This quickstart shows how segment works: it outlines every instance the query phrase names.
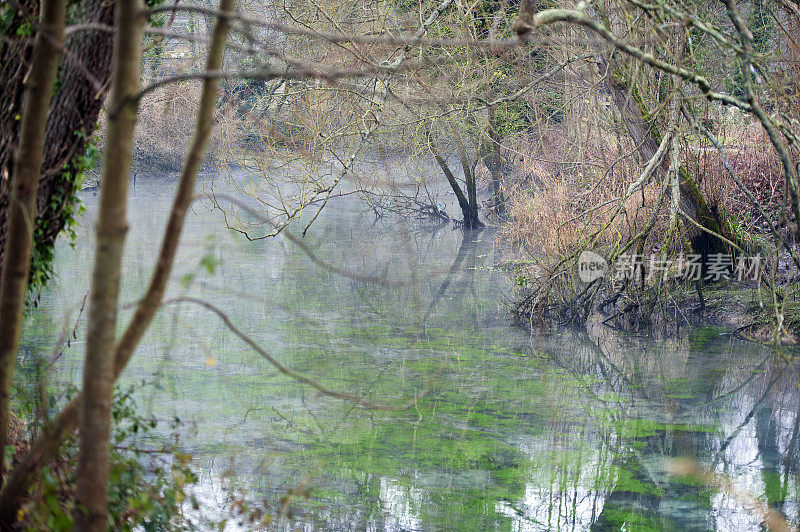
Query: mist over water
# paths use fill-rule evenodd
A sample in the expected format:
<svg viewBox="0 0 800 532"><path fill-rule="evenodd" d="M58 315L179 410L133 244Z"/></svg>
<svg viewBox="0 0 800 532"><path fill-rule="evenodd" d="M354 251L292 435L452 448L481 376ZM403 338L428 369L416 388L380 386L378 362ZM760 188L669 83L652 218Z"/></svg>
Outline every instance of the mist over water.
<svg viewBox="0 0 800 532"><path fill-rule="evenodd" d="M186 295L207 300L224 311L236 326L282 363L330 388L397 406L422 393L415 405L397 412L365 409L321 394L286 377L231 333L213 313L187 302L162 308L123 376L122 386L137 385L140 402L164 421L181 418L180 445L192 455L201 475L200 492L212 514L220 510L232 493L269 504L277 527L386 530L480 529L545 530L617 529L626 523L636 529L693 530L759 530L767 506L796 526L800 522L797 351L780 351L736 340L716 328L691 329L660 342L599 327L531 333L513 325L504 303L511 289L507 275L494 269L493 231L464 234L446 224L434 230L390 216L379 219L356 198L331 200L303 240L320 260L354 274L349 277L326 270L284 237L253 241L225 228L222 215L199 204L187 223L167 299ZM93 256L93 229L98 197L85 193L86 211L74 249L62 240L58 243L54 279L24 328L22 372L35 357L49 357L64 323L71 330L91 279L86 273ZM121 302L133 303L147 286L174 186L165 181L138 182L131 194ZM85 311L75 340L54 365L54 384L81 381ZM717 475L715 484L676 474L672 459L686 458ZM131 308L124 308L119 322L125 325ZM384 280L384 284L364 281L367 276ZM289 228L298 235L302 222ZM294 494L285 508L280 500Z"/></svg>

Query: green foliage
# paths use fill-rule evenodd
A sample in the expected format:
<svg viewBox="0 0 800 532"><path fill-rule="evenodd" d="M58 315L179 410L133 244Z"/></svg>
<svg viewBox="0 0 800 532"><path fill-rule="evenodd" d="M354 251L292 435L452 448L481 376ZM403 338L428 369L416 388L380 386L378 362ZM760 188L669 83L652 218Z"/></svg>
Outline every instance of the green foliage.
<svg viewBox="0 0 800 532"><path fill-rule="evenodd" d="M159 425L154 417L143 415L133 398L134 386L123 390L115 389L112 408L113 430L109 485L109 526L115 530L194 530L195 524L181 511L185 502L196 508L200 505L186 489L199 480L192 469L192 456L179 451L176 429L181 421L176 418L171 424L173 443L163 448L144 449L143 443L159 441L155 433ZM26 529L39 530L67 531L72 529L73 522L75 477L77 450L76 441L72 440L65 447L56 463L44 468L30 498L19 515Z"/></svg>
<svg viewBox="0 0 800 532"><path fill-rule="evenodd" d="M12 32L12 28L14 17L16 10L10 3L4 3L0 8L0 30L4 35L8 35Z"/></svg>
<svg viewBox="0 0 800 532"><path fill-rule="evenodd" d="M88 140L86 153L74 158L65 165L47 205L34 230L34 243L32 251L29 284L29 295L43 289L52 276L54 247L45 238L52 224L63 224L61 232L66 234L72 246L75 245L76 231L80 217L85 211L78 194L88 173L97 167L99 161L98 134ZM80 137L84 132L76 132Z"/></svg>
<svg viewBox="0 0 800 532"><path fill-rule="evenodd" d="M46 236L52 233L52 226L61 227L60 233L65 233L74 247L78 221L85 210L81 203L78 193L89 172L97 168L100 156L99 137L96 133L87 141L86 153L74 157L65 164L47 204L34 229L29 282L29 305L31 300L31 295L43 289L52 276L53 268L53 245ZM9 4L0 9L0 27L5 34L13 33L18 36L29 36L33 34L33 26L29 20L19 20L16 9ZM150 18L149 24L158 27L165 25L166 21L163 14L157 14ZM164 51L162 45L158 44L146 53L156 56ZM78 11L77 4L70 4L70 20L74 19ZM146 7L152 7L162 4L164 0L147 0ZM86 132L82 130L73 133L80 137L86 137ZM56 81L54 91L60 90L60 82Z"/></svg>
<svg viewBox="0 0 800 532"><path fill-rule="evenodd" d="M12 2L4 2L0 7L0 31L3 35L11 37L18 35L18 32L25 31L21 29L23 22L19 17L18 8ZM27 21L23 21L29 28L31 24ZM0 50L4 44L0 43Z"/></svg>
<svg viewBox="0 0 800 532"><path fill-rule="evenodd" d="M730 213L724 218L725 228L727 233L732 241L736 243L743 249L746 254L752 255L758 253L764 254L764 248L768 244L764 237L750 230L752 216L748 213Z"/></svg>
<svg viewBox="0 0 800 532"><path fill-rule="evenodd" d="M530 124L526 111L527 105L523 100L515 100L513 101L503 102L496 107L495 113L497 132L500 139L525 131Z"/></svg>
<svg viewBox="0 0 800 532"><path fill-rule="evenodd" d="M207 239L207 247L206 252L201 258L198 264L194 270L187 273L181 278L181 286L185 289L190 286L198 274L204 272L210 275L213 275L218 267L222 264L222 260L217 255L213 246L213 240Z"/></svg>
<svg viewBox="0 0 800 532"><path fill-rule="evenodd" d="M754 0L753 4L753 8L748 17L748 24L753 35L753 45L755 53L760 54L768 53L770 46L770 37L775 33L774 21L768 9L764 4L764 0Z"/></svg>
<svg viewBox="0 0 800 532"><path fill-rule="evenodd" d="M29 20L25 20L16 30L16 35L19 37L29 37L33 35L33 26Z"/></svg>
<svg viewBox="0 0 800 532"><path fill-rule="evenodd" d="M142 71L149 69L152 76L156 77L164 58L165 49L163 45L163 36L147 36L142 57ZM166 17L164 13L157 13L150 16L148 23L151 27L162 28L166 26Z"/></svg>
<svg viewBox="0 0 800 532"><path fill-rule="evenodd" d="M34 33L34 22L36 19L36 10L28 14L31 18L27 17L23 10L25 4L21 4L14 2L3 2L0 6L0 33L8 37L15 37L20 38L31 37ZM0 51L6 43L0 40Z"/></svg>
<svg viewBox="0 0 800 532"><path fill-rule="evenodd" d="M430 12L439 2L432 0L394 0L390 3L396 8L399 13L404 14L422 12Z"/></svg>
<svg viewBox="0 0 800 532"><path fill-rule="evenodd" d="M147 441L158 425L155 417L142 415L133 398L134 388L130 387L123 393L116 393L112 415L115 425L113 440L116 447L113 455L110 473L109 511L116 530L131 530L140 528L144 530L191 529L193 524L181 512L183 502L189 497L191 505L196 509L199 505L194 497L185 490L199 479L191 468L192 456L180 451L177 444L177 433L173 432L174 441L170 446L160 451L162 458L153 458L151 453L142 451L135 442ZM170 427L174 430L180 425L180 419L174 418Z"/></svg>
<svg viewBox="0 0 800 532"><path fill-rule="evenodd" d="M201 258L200 265L205 269L207 273L213 275L220 261L213 253L208 253Z"/></svg>

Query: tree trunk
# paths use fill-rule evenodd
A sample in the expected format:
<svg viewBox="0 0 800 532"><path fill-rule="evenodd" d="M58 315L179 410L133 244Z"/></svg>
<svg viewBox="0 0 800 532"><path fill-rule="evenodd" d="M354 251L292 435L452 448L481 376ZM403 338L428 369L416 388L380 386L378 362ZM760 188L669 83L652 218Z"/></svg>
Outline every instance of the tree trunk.
<svg viewBox="0 0 800 532"><path fill-rule="evenodd" d="M483 150L482 157L485 165L490 173L492 181L492 190L491 207L493 211L499 218L503 218L505 214L505 203L503 191L502 192L503 160L500 151L501 140L497 128L495 108L490 106L487 110L489 143L487 147Z"/></svg>
<svg viewBox="0 0 800 532"><path fill-rule="evenodd" d="M194 137L183 167L177 191L164 234L158 259L147 291L138 305L131 321L122 336L115 351L115 361L114 374L116 378L122 371L149 325L163 298L178 246L187 212L194 198L194 189L197 175L212 131L215 106L219 90L219 80L213 77L204 80ZM230 23L228 18L220 16L213 30L205 70L211 72L221 70ZM231 13L236 0L220 0L219 9L220 13Z"/></svg>
<svg viewBox="0 0 800 532"><path fill-rule="evenodd" d="M464 227L469 228L473 227L472 212L472 208L469 199L465 195L455 176L438 148L433 139L429 128L426 132L427 141L429 148L437 163L447 179L456 197L462 212Z"/></svg>
<svg viewBox="0 0 800 532"><path fill-rule="evenodd" d="M81 162L93 133L104 98L111 71L113 48L113 34L102 31L79 31L66 38L65 47L69 53L64 56L59 65L59 89L50 102L46 131L46 137L36 204L36 222L33 254L46 261L57 236L63 228L75 199L76 179L81 169ZM20 113L25 73L29 70L32 58L31 47L21 42L6 42L0 39L0 84L4 88L0 93L0 260L4 251L9 219L10 181L13 177L12 156L14 148L19 142L19 121L15 117ZM115 2L104 0L85 0L77 4L72 22L89 22L109 26L113 24ZM26 8L35 9L39 2L24 2ZM23 16L17 16L16 23L21 23Z"/></svg>
<svg viewBox="0 0 800 532"><path fill-rule="evenodd" d="M133 139L138 103L136 98L139 88L143 22L141 0L120 0L117 5L114 68L111 98L109 104L109 123L104 154L100 202L96 230L97 238L89 310L86 353L83 373L82 404L80 421L77 484L77 508L75 512L75 530L104 531L107 527L107 489L109 466L109 445L111 400L114 380L114 352L117 306L123 249L127 229L126 208Z"/></svg>
<svg viewBox="0 0 800 532"><path fill-rule="evenodd" d="M610 92L615 105L619 111L628 133L634 144L638 146L640 158L645 161L650 160L656 153L661 142L661 133L651 118L645 104L633 83L626 83L618 69L615 73L612 66L608 73L609 80L606 84ZM679 205L684 214L704 228L718 234L723 234L722 225L718 214L711 210L695 181L684 167L680 167L680 196ZM698 227L689 221L684 226L694 252L702 255L704 261L709 253L720 253L728 251L727 246L723 241ZM656 171L665 177L668 167L668 161L665 159Z"/></svg>
<svg viewBox="0 0 800 532"><path fill-rule="evenodd" d="M447 163L436 148L434 146L432 149L435 160L445 175L451 187L455 194L464 219L466 220L469 216L470 210L469 204L460 187L455 176L450 169Z"/></svg>
<svg viewBox="0 0 800 532"><path fill-rule="evenodd" d="M465 187L467 191L468 209L468 214L464 219L464 227L468 229L479 228L484 227L484 224L480 222L478 212L476 182L474 171L474 167L471 167L468 160L466 150L458 129L451 121L449 125L456 141L459 158L464 176L465 183Z"/></svg>
<svg viewBox="0 0 800 532"><path fill-rule="evenodd" d="M65 0L45 0L42 4L33 62L29 76L23 104L18 148L14 158L11 185L11 194L8 218L8 229L0 285L0 484L5 470L4 450L8 442L9 408L10 391L20 335L28 280L32 235L35 219L35 203L44 148L47 117L47 113L64 36L65 16Z"/></svg>

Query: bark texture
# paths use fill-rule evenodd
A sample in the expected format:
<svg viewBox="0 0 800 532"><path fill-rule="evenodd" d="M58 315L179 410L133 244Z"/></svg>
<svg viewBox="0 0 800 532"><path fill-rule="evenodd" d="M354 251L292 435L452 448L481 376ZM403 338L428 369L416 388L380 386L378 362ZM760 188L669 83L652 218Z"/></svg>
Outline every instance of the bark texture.
<svg viewBox="0 0 800 532"><path fill-rule="evenodd" d="M35 203L39 180L39 175L44 147L48 105L50 101L59 57L63 43L65 20L65 0L45 0L42 4L32 66L27 81L20 120L19 144L14 157L8 212L8 235L0 280L0 476L5 472L4 450L7 443L10 392L20 335L27 288L32 236L35 219Z"/></svg>
<svg viewBox="0 0 800 532"><path fill-rule="evenodd" d="M496 216L502 218L506 215L505 206L505 201L502 189L504 168L503 158L500 151L501 145L501 139L499 134L495 108L490 106L487 110L489 140L482 152L482 157L485 165L489 171L492 182L492 189L491 208Z"/></svg>
<svg viewBox="0 0 800 532"><path fill-rule="evenodd" d="M35 250L51 248L65 224L64 213L74 199L75 177L95 128L110 76L113 51L113 35L107 32L95 31L80 31L67 38L65 45L66 51L59 65L59 89L50 102L46 131L46 138L36 203ZM21 112L24 79L30 68L32 57L32 48L27 41L7 42L0 40L0 83L4 89L0 93L0 260L4 251L8 230L10 182L13 176L12 155L19 142L19 122L16 118ZM75 6L74 22L92 22L109 26L113 24L115 3L110 0L84 0ZM22 3L27 10L36 10L39 1ZM24 12L14 20L19 23L31 13Z"/></svg>
<svg viewBox="0 0 800 532"><path fill-rule="evenodd" d="M96 244L88 320L86 352L84 362L77 479L77 508L75 512L75 530L103 532L107 527L107 490L109 467L109 444L112 392L114 381L114 349L118 298L124 242L128 226L126 216L128 186L137 111L144 18L142 0L120 0L117 6L115 40L114 70L109 108L109 122L104 154L99 210L96 225Z"/></svg>
<svg viewBox="0 0 800 532"><path fill-rule="evenodd" d="M621 76L610 71L607 84L613 101L621 116L630 138L638 148L640 158L645 161L650 160L657 152L662 139L658 126L649 115L648 111L635 86L625 82ZM711 209L705 200L702 193L694 180L685 168L680 167L680 192L679 207L684 214L706 229L718 234L722 234L722 224L718 214ZM710 253L727 252L727 245L721 240L688 221L684 226L694 252L702 255L704 259ZM661 164L655 171L664 179L670 162L665 157Z"/></svg>

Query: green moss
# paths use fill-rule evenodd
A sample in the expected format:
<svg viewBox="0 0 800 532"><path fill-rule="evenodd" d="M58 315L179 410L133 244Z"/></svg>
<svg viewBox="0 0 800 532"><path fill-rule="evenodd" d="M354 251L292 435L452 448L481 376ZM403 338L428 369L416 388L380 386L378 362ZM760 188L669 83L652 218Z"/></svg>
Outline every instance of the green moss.
<svg viewBox="0 0 800 532"><path fill-rule="evenodd" d="M625 468L613 468L616 479L614 490L616 492L621 492L636 493L654 495L659 497L664 495L664 491L652 484L646 484L637 479L632 472Z"/></svg>
<svg viewBox="0 0 800 532"><path fill-rule="evenodd" d="M658 519L644 515L634 509L613 508L603 510L606 523L615 529L622 530L631 530L639 532L658 531L674 529L664 525L662 521Z"/></svg>
<svg viewBox="0 0 800 532"><path fill-rule="evenodd" d="M687 432L710 433L716 432L715 428L707 425L691 424L674 424L658 422L651 419L621 419L617 424L620 434L625 437L630 438L645 438L650 437L662 432Z"/></svg>

